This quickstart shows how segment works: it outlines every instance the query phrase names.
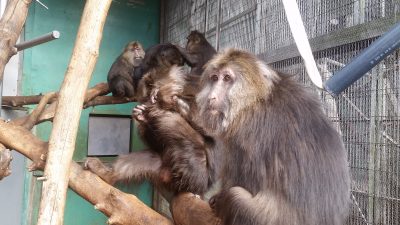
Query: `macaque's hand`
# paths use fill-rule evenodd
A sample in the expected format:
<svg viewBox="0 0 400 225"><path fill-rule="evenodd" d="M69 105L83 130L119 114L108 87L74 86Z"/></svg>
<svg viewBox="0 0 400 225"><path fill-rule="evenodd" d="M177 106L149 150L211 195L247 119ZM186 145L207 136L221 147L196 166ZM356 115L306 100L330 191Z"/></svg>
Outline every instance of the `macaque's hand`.
<svg viewBox="0 0 400 225"><path fill-rule="evenodd" d="M147 120L144 114L145 110L146 112L147 106L143 104L140 105L137 105L137 106L133 108L132 113L132 117L139 122L147 122Z"/></svg>

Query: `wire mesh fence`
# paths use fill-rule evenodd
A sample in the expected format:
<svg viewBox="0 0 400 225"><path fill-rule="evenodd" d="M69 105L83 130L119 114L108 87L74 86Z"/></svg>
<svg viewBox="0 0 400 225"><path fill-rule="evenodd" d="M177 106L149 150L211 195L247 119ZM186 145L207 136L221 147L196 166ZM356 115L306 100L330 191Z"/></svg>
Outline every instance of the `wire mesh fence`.
<svg viewBox="0 0 400 225"><path fill-rule="evenodd" d="M196 29L205 33L208 40L216 46L216 27L219 16L220 22L219 48L233 47L243 49L254 53L278 70L296 75L299 80L318 94L326 108L326 112L341 133L347 150L352 180L352 194L353 204L347 224L352 225L400 225L400 51L395 51L337 98L333 98L328 94L314 88L305 71L304 65L294 44L281 1L243 0L223 0L219 9L217 0L195 0L189 1L167 0L165 10L164 41L185 45L187 36L191 30ZM400 0L297 0L318 68L325 80L330 77L392 26L400 20Z"/></svg>

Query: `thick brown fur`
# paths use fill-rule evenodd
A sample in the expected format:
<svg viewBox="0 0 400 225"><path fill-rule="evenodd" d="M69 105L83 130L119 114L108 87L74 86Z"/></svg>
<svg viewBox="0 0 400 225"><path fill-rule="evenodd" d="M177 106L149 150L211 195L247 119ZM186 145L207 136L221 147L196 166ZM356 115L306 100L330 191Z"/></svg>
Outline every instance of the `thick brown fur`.
<svg viewBox="0 0 400 225"><path fill-rule="evenodd" d="M108 73L107 79L109 86L110 91L112 92L113 96L124 97L133 97L135 94L135 90L139 79L134 75L138 73L134 71L139 69L139 67L145 55L142 45L138 41L134 41L127 44L124 49L120 56L115 60L110 69Z"/></svg>
<svg viewBox="0 0 400 225"><path fill-rule="evenodd" d="M207 40L203 34L196 30L195 30L188 34L186 47L184 48L177 46L184 58L187 63L191 68L190 75L200 76L203 71L203 66L216 54L216 50L212 46Z"/></svg>
<svg viewBox="0 0 400 225"><path fill-rule="evenodd" d="M340 136L324 113L318 98L292 78L274 71L250 53L229 49L213 58L206 66L202 77L201 88L196 101L199 108L199 121L206 131L212 134L224 143L226 160L222 176L222 191L209 201L217 216L222 218L224 225L343 225L349 209L349 199L350 191L349 172L345 150Z"/></svg>
<svg viewBox="0 0 400 225"><path fill-rule="evenodd" d="M209 188L216 178L214 159L215 157L210 149L215 145L214 140L203 134L201 129L191 124L177 112L175 98L183 94L185 83L185 74L181 67L183 59L175 58L176 47L169 44L157 45L148 53L143 61L146 72L140 81L138 89L138 98L143 104L138 106L134 109L133 116L138 122L139 133L142 139L150 149L145 151L132 153L127 156L121 156L113 163L112 168L106 167L97 159L87 159L86 167L96 173L106 181L112 183L123 180L132 180L138 182L144 179L149 180L160 189L166 189L173 192L189 191L201 195Z"/></svg>
<svg viewBox="0 0 400 225"><path fill-rule="evenodd" d="M154 91L158 91L162 85L169 80L169 73L170 69L174 66L182 66L184 62L183 58L176 47L173 45L168 43L166 44L160 44L153 46L146 50L146 54L140 67L143 74L138 84L138 88L135 96L138 102L144 103L151 97L155 97Z"/></svg>

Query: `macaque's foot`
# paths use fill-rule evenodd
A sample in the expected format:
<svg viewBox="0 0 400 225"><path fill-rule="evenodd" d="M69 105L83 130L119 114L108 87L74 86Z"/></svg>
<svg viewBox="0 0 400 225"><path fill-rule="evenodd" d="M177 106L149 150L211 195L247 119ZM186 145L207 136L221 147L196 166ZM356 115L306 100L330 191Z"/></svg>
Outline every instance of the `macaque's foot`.
<svg viewBox="0 0 400 225"><path fill-rule="evenodd" d="M217 201L219 200L220 196L220 194L217 194L213 196L209 199L209 204L212 210L215 211L217 206Z"/></svg>
<svg viewBox="0 0 400 225"><path fill-rule="evenodd" d="M137 106L133 108L132 115L132 117L138 121L139 122L147 122L147 120L144 114L144 112L145 112L147 108L146 105L142 104L143 105L137 105Z"/></svg>
<svg viewBox="0 0 400 225"><path fill-rule="evenodd" d="M95 170L100 167L100 165L104 164L100 161L100 159L92 157L90 157L86 159L84 163L84 169L87 170L91 170L92 172L92 169Z"/></svg>
<svg viewBox="0 0 400 225"><path fill-rule="evenodd" d="M87 158L84 164L84 169L89 170L100 177L101 178L106 182L110 184L112 184L114 183L113 178L113 169L103 164L100 159L92 157L88 157L90 158Z"/></svg>

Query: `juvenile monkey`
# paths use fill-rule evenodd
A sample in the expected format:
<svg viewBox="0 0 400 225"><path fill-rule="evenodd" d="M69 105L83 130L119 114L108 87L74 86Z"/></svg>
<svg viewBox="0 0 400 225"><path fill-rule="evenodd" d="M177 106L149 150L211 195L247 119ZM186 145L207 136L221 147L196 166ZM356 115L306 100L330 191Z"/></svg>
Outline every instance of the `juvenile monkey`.
<svg viewBox="0 0 400 225"><path fill-rule="evenodd" d="M203 66L216 54L216 50L212 46L207 40L203 34L196 30L195 30L188 34L186 47L184 48L177 46L182 55L187 63L191 68L190 75L195 75L200 76L203 71Z"/></svg>
<svg viewBox="0 0 400 225"><path fill-rule="evenodd" d="M124 49L120 56L115 60L110 69L108 73L107 79L109 86L110 91L112 92L113 96L124 97L133 97L139 81L141 77L141 73L137 71L145 55L142 45L138 41L134 41L127 44Z"/></svg>
<svg viewBox="0 0 400 225"><path fill-rule="evenodd" d="M346 153L340 136L324 113L318 98L291 77L278 73L251 54L240 50L230 49L217 55L207 63L201 79L200 91L195 99L198 110L198 121L206 131L224 143L226 160L222 176L222 190L209 201L214 211L223 221L223 225L343 225L349 210L350 181Z"/></svg>
<svg viewBox="0 0 400 225"><path fill-rule="evenodd" d="M174 110L173 96L180 96L183 90L185 73L179 65L183 65L183 59L176 47L170 44L162 44L153 47L148 50L142 64L144 75L139 84L138 91L140 101L145 104L137 106L133 112L133 116L138 122L139 135L149 148L145 151L129 153L129 155L119 156L111 168L104 165L99 159L91 158L86 161L85 166L106 181L112 184L122 180L130 180L138 182L146 179L152 182L157 188L175 192L189 191L201 195L208 189L215 179L215 166L213 152L209 150L214 146L214 140L202 133L201 129L192 125Z"/></svg>
<svg viewBox="0 0 400 225"><path fill-rule="evenodd" d="M138 83L138 86L136 94L136 98L138 102L144 103L152 98L153 103L157 95L159 89L164 85L168 83L174 84L177 80L176 79L182 80L183 74L178 70L173 70L180 73L175 76L170 72L173 67L181 66L184 64L184 60L182 56L175 45L167 43L165 44L161 44L155 45L151 47L146 51L146 55L143 60L142 64L140 65L140 69L143 74Z"/></svg>

